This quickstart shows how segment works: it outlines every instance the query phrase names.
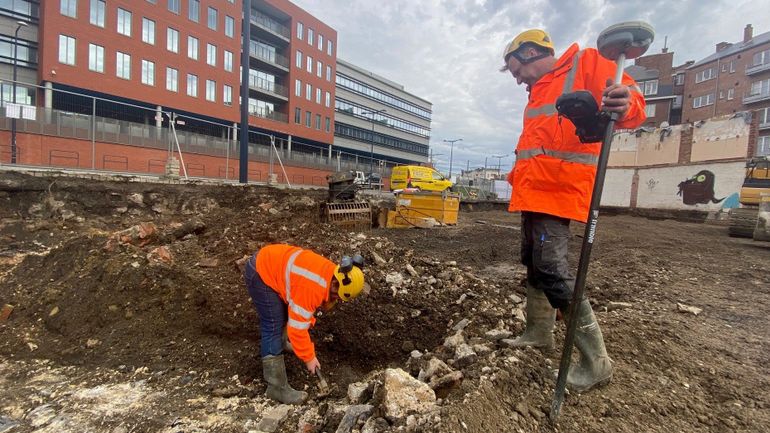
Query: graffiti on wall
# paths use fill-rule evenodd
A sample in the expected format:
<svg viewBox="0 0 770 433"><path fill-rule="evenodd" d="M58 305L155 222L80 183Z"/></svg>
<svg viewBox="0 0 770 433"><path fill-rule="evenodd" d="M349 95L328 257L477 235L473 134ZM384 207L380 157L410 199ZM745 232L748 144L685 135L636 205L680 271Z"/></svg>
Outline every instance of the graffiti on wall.
<svg viewBox="0 0 770 433"><path fill-rule="evenodd" d="M708 170L702 170L693 176L679 183L678 186L679 190L677 195L682 196L684 205L690 205L714 203L719 203L726 198L716 199L714 193L715 177L714 173Z"/></svg>

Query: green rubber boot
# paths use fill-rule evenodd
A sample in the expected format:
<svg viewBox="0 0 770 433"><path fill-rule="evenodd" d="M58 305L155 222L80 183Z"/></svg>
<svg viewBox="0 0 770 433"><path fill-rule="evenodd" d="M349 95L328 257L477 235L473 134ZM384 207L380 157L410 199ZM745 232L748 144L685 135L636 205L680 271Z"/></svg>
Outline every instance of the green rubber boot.
<svg viewBox="0 0 770 433"><path fill-rule="evenodd" d="M578 317L575 339L575 344L580 354L578 364L571 364L567 379L567 386L574 391L581 393L608 384L612 378L613 369L603 340L603 336L588 299L585 299L578 304L576 313Z"/></svg>
<svg viewBox="0 0 770 433"><path fill-rule="evenodd" d="M300 404L306 400L307 396L306 392L295 390L289 385L283 355L275 356L270 355L262 358L263 370L263 376L268 385L266 393L267 397L285 404Z"/></svg>
<svg viewBox="0 0 770 433"><path fill-rule="evenodd" d="M535 288L527 283L526 327L522 335L513 342L513 347L523 347L528 346L546 349L552 349L554 345L553 331L555 322L556 311L550 304L543 291Z"/></svg>

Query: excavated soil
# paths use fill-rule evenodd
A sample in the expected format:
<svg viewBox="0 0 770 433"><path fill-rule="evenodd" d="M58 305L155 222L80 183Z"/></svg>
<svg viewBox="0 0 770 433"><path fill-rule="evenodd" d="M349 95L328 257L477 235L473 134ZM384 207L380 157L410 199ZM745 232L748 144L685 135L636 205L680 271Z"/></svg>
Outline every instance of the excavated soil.
<svg viewBox="0 0 770 433"><path fill-rule="evenodd" d="M441 344L463 318L470 321L464 332L469 343L491 348L462 369L464 381L440 396L438 411L412 431L451 432L605 431L610 432L728 431L763 432L770 430L770 330L764 313L770 309L770 245L729 237L722 226L620 215L601 217L587 288L616 369L611 385L583 395L568 394L558 426L547 423L554 382L549 370L558 364L559 351L513 350L488 339L485 332L497 328L520 334L524 324L513 314L524 293L519 255L519 216L500 211L462 212L457 226L432 229L349 231L319 222L318 207L326 192L318 190L293 191L256 186L177 185L6 174L0 175L0 305L14 306L7 319L0 315L0 432L106 431L116 433L139 432L256 431L256 422L275 405L263 398L257 317L242 281L239 261L267 243L299 244L336 260L344 253L360 251L368 261L369 293L320 317L312 333L325 372L335 387L326 399L316 395L315 381L294 358L288 362L291 382L310 391L312 400L294 410L279 431L335 431L340 417L322 415L343 402L348 385L385 366L410 370L410 353L415 350L450 361L452 354ZM126 243L116 242L114 234L142 223L155 224L153 235ZM573 224L573 253L579 250L583 226ZM677 303L702 309L699 314L679 311ZM302 424L312 411L321 421ZM563 341L563 326L558 325L557 342ZM402 425L376 431L401 431ZM397 272L406 282L392 282Z"/></svg>

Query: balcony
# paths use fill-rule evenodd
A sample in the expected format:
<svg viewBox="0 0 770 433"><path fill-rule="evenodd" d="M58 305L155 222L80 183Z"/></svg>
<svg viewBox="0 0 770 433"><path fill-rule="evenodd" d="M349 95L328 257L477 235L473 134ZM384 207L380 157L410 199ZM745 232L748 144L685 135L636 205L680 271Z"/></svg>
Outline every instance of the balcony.
<svg viewBox="0 0 770 433"><path fill-rule="evenodd" d="M755 93L749 93L745 94L743 100L743 104L750 104L763 101L770 100L770 90L765 90Z"/></svg>
<svg viewBox="0 0 770 433"><path fill-rule="evenodd" d="M284 86L253 75L249 77L249 88L267 96L278 99L284 102L288 102L288 91L285 86Z"/></svg>
<svg viewBox="0 0 770 433"><path fill-rule="evenodd" d="M251 23L261 30L260 34L266 36L273 42L280 42L284 44L289 44L291 37L290 29L273 18L259 11L252 11L251 18Z"/></svg>
<svg viewBox="0 0 770 433"><path fill-rule="evenodd" d="M250 46L250 57L254 58L270 68L271 72L275 72L284 73L289 72L289 60L284 56L257 44L255 41L251 41Z"/></svg>
<svg viewBox="0 0 770 433"><path fill-rule="evenodd" d="M262 118L284 123L288 123L288 117L286 114L279 112L257 107L249 107L249 115L256 117Z"/></svg>
<svg viewBox="0 0 770 433"><path fill-rule="evenodd" d="M746 75L751 75L760 73L766 71L770 70L770 62L766 63L763 63L752 65L747 66L746 71Z"/></svg>

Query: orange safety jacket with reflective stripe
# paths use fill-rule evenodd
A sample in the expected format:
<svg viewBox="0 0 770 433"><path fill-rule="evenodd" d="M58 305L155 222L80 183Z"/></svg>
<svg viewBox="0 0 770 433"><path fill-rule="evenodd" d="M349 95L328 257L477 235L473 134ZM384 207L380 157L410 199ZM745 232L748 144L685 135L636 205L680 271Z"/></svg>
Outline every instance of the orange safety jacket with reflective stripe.
<svg viewBox="0 0 770 433"><path fill-rule="evenodd" d="M315 324L314 311L328 300L331 283L337 264L311 251L288 245L278 244L265 246L256 255L256 269L263 282L277 293L288 306L288 314L287 333L295 354L303 361L307 362L315 358L315 350L309 334L309 328Z"/></svg>
<svg viewBox="0 0 770 433"><path fill-rule="evenodd" d="M523 129L517 145L515 166L508 176L508 181L513 187L508 211L533 211L584 222L587 220L594 180L602 142L584 144L579 141L573 124L566 118L560 118L555 107L556 100L561 94L581 90L590 91L601 108L602 93L608 79L615 79L616 63L602 57L597 50L591 48L580 51L577 44L573 44L557 61L553 69L538 80L530 90L529 100L524 114ZM646 119L644 98L637 85L629 75L624 73L622 82L631 88L630 106L623 119L616 123L617 128L636 128Z"/></svg>

